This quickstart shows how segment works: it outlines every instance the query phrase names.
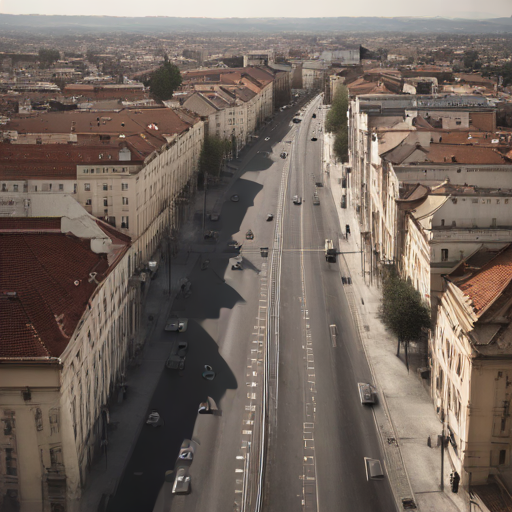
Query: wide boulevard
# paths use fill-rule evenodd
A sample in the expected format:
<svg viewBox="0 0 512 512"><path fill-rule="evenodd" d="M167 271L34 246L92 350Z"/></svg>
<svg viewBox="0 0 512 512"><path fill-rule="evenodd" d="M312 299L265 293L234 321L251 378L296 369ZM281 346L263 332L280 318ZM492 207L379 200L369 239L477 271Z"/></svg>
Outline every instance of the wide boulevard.
<svg viewBox="0 0 512 512"><path fill-rule="evenodd" d="M340 261L327 263L324 254L324 239L331 239L342 252L344 235L322 166L324 110L321 95L277 114L237 164L239 177L228 192L217 222L208 222L207 228L220 231L216 242L204 241L199 223L194 233L188 233L190 253L198 258L190 278L192 295L176 297L171 312L189 319L186 333L155 332L155 342L171 344L179 339L187 341L189 347L184 371L167 370L162 362L162 375L148 410L157 408L164 422L159 428L144 425L114 497L109 502L108 512L211 511L313 511L388 512L396 509L387 478L378 481L366 479L364 456L383 460L371 407L360 405L357 382L371 382L370 371L347 304L341 277ZM190 468L191 494L172 495L172 473L164 483L165 472L176 469L176 460L182 439L192 439L198 444ZM215 415L197 415L198 405L209 396L217 403L219 410ZM211 365L217 375L212 382L201 378L205 365ZM227 246L232 239L244 243L239 255ZM240 260L243 271L230 270L232 263ZM247 229L254 231L254 240L245 240ZM301 196L303 204L293 204L292 197ZM274 213L274 221L266 222L267 213ZM321 204L312 204L316 190ZM291 122L296 113L303 121L298 123ZM268 256L261 253L261 247L269 247ZM240 201L229 200L235 193Z"/></svg>

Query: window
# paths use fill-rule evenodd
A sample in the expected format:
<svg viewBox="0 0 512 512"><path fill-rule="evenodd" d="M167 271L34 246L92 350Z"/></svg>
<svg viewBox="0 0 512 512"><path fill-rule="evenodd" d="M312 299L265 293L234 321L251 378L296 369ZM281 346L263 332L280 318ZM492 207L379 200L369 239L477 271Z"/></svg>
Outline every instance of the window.
<svg viewBox="0 0 512 512"><path fill-rule="evenodd" d="M445 219L441 219L441 226L445 226Z"/></svg>
<svg viewBox="0 0 512 512"><path fill-rule="evenodd" d="M441 249L441 260L444 261L448 261L448 249Z"/></svg>
<svg viewBox="0 0 512 512"><path fill-rule="evenodd" d="M87 199L85 203L86 206L91 206L92 204L92 199Z"/></svg>
<svg viewBox="0 0 512 512"><path fill-rule="evenodd" d="M124 216L123 215L122 220L121 228L128 229L129 227L129 218L128 216Z"/></svg>
<svg viewBox="0 0 512 512"><path fill-rule="evenodd" d="M89 169L83 169L83 173L86 174L90 173L89 172Z"/></svg>
<svg viewBox="0 0 512 512"><path fill-rule="evenodd" d="M52 185L50 182L49 187L49 191L52 191Z"/></svg>
<svg viewBox="0 0 512 512"><path fill-rule="evenodd" d="M492 228L496 228L497 226L497 220L496 218L492 218L491 226Z"/></svg>
<svg viewBox="0 0 512 512"><path fill-rule="evenodd" d="M64 191L64 186L63 184L59 184L59 191Z"/></svg>
<svg viewBox="0 0 512 512"><path fill-rule="evenodd" d="M122 183L122 191L124 191L128 190L128 184L126 183Z"/></svg>
<svg viewBox="0 0 512 512"><path fill-rule="evenodd" d="M13 185L13 190L14 192L18 192L18 185L16 184Z"/></svg>
<svg viewBox="0 0 512 512"><path fill-rule="evenodd" d="M60 446L50 448L50 455L51 467L60 466L63 464L62 454L62 450Z"/></svg>
<svg viewBox="0 0 512 512"><path fill-rule="evenodd" d="M35 185L34 190L36 193L38 191L38 187L39 186Z"/></svg>
<svg viewBox="0 0 512 512"><path fill-rule="evenodd" d="M510 199L505 199L504 202L506 204L508 204L509 200Z"/></svg>
<svg viewBox="0 0 512 512"><path fill-rule="evenodd" d="M77 192L77 185L76 183L74 184L73 193L76 194Z"/></svg>
<svg viewBox="0 0 512 512"><path fill-rule="evenodd" d="M7 186L6 184L2 184L2 192L7 192L8 190L7 191Z"/></svg>
<svg viewBox="0 0 512 512"><path fill-rule="evenodd" d="M461 125L462 123L460 118L457 118L455 119L456 125Z"/></svg>
<svg viewBox="0 0 512 512"><path fill-rule="evenodd" d="M108 206L108 198L103 198L103 204L104 206Z"/></svg>
<svg viewBox="0 0 512 512"><path fill-rule="evenodd" d="M103 183L102 186L102 188L104 191L108 190L108 185L107 183Z"/></svg>
<svg viewBox="0 0 512 512"><path fill-rule="evenodd" d="M504 465L506 460L506 450L500 450L499 457L499 465Z"/></svg>
<svg viewBox="0 0 512 512"><path fill-rule="evenodd" d="M472 199L472 203L474 204L478 203L478 199Z"/></svg>
<svg viewBox="0 0 512 512"><path fill-rule="evenodd" d="M124 205L128 205L128 197L123 197L122 200L122 204Z"/></svg>
<svg viewBox="0 0 512 512"><path fill-rule="evenodd" d="M84 191L90 191L90 185L89 183L85 183L84 186Z"/></svg>

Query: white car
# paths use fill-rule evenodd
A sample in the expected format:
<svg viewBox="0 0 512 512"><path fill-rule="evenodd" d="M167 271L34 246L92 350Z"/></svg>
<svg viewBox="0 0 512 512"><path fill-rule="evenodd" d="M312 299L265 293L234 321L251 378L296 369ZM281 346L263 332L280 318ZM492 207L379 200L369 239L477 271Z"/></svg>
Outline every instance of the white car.
<svg viewBox="0 0 512 512"><path fill-rule="evenodd" d="M268 141L270 140L270 137L267 137L263 140Z"/></svg>

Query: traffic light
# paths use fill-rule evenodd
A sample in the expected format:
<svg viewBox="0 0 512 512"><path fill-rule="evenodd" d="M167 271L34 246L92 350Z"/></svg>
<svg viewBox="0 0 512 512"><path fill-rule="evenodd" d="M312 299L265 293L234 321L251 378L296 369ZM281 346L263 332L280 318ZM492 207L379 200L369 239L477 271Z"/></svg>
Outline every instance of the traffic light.
<svg viewBox="0 0 512 512"><path fill-rule="evenodd" d="M458 491L459 484L460 480L460 478L459 474L455 471L451 474L450 479L450 481L453 493L457 493Z"/></svg>

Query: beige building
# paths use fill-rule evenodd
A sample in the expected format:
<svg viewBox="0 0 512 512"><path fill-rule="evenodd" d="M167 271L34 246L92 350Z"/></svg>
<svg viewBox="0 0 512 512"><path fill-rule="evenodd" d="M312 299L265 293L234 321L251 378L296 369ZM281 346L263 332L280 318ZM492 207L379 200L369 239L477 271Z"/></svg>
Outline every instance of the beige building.
<svg viewBox="0 0 512 512"><path fill-rule="evenodd" d="M110 226L91 217L71 198L64 196L57 206L49 193L30 196L34 215L59 210L66 212L63 217L0 218L1 228L0 258L4 290L1 297L0 323L10 328L0 347L0 404L2 427L0 434L0 508L30 512L37 510L48 512L78 510L81 489L87 479L87 469L105 441L108 418L108 401L123 382L131 342L139 326L139 285L130 279L130 239Z"/></svg>
<svg viewBox="0 0 512 512"><path fill-rule="evenodd" d="M512 246L508 245L500 250L493 250L483 247L462 261L445 279L445 288L437 313L437 321L434 335L431 341L430 352L432 363L432 395L436 409L444 425L448 440L447 449L451 466L458 472L463 486L486 484L490 475L495 479L500 479L500 474L506 473L510 465L511 432L510 403L512 396L509 384L512 380L512 358L510 320L511 316Z"/></svg>

